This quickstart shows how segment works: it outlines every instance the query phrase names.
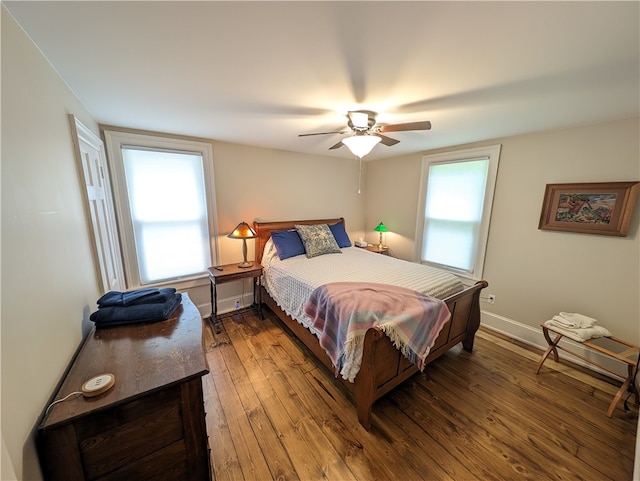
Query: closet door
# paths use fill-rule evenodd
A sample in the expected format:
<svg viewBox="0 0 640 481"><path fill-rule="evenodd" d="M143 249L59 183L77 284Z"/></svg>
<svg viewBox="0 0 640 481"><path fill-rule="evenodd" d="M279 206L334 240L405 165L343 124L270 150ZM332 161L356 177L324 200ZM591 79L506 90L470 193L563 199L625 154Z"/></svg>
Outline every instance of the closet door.
<svg viewBox="0 0 640 481"><path fill-rule="evenodd" d="M117 229L109 175L103 141L70 114L70 120L77 160L82 171L85 186L86 200L91 221L95 255L100 270L102 287L104 292L112 290L124 291L126 287L120 246Z"/></svg>

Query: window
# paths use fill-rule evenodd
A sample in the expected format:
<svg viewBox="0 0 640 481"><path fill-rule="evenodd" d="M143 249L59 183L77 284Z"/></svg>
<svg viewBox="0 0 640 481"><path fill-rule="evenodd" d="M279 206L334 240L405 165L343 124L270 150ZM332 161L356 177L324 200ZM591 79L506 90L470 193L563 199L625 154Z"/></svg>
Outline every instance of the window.
<svg viewBox="0 0 640 481"><path fill-rule="evenodd" d="M128 286L135 287L201 278L212 263L212 244L215 208L212 192L213 184L211 145L205 143L126 133L106 131L107 149L114 180L114 193Z"/></svg>
<svg viewBox="0 0 640 481"><path fill-rule="evenodd" d="M475 280L482 278L489 224L500 151L500 145L446 153L423 156L419 216L417 223L416 248L416 256L421 262L450 270L463 277Z"/></svg>

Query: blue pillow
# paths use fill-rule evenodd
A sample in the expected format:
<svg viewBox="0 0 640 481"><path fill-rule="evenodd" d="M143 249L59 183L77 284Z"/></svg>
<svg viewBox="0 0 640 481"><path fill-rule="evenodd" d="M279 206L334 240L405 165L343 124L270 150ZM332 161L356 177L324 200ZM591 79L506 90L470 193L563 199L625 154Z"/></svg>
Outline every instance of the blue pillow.
<svg viewBox="0 0 640 481"><path fill-rule="evenodd" d="M342 248L347 247L351 247L352 244L345 229L344 222L340 222L329 226L330 229L335 238L338 245Z"/></svg>
<svg viewBox="0 0 640 481"><path fill-rule="evenodd" d="M295 229L290 230L276 231L271 232L271 237L276 248L278 255L281 260L300 255L305 254L304 246L300 237Z"/></svg>

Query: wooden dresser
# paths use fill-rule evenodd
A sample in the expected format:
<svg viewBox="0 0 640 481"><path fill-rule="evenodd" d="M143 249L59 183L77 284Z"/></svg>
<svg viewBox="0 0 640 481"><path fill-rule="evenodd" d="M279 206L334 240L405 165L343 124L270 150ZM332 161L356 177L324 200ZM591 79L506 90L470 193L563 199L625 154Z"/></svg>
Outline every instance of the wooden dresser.
<svg viewBox="0 0 640 481"><path fill-rule="evenodd" d="M79 394L51 407L38 427L37 444L43 475L49 480L211 480L211 474L201 377L209 372L203 348L203 321L197 309L186 294L182 294L182 304L168 321L95 329L88 335L54 399L59 399L80 389L85 381L100 374L111 373L115 376L115 386L96 397L86 398Z"/></svg>

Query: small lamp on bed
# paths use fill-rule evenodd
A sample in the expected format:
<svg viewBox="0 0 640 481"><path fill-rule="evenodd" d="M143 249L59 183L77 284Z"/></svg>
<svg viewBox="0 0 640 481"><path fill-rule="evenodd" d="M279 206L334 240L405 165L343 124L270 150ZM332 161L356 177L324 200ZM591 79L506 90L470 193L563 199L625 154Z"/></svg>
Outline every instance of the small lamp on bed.
<svg viewBox="0 0 640 481"><path fill-rule="evenodd" d="M382 236L383 232L388 232L388 230L386 226L381 222L380 222L378 226L374 229L374 231L379 232L380 235L378 248L381 249L383 248L383 241Z"/></svg>
<svg viewBox="0 0 640 481"><path fill-rule="evenodd" d="M243 262L237 265L241 268L245 268L252 267L253 263L247 261L247 248L246 239L256 238L258 236L256 234L247 223L241 221L235 228L228 236L229 238L236 239L242 239L243 243Z"/></svg>

